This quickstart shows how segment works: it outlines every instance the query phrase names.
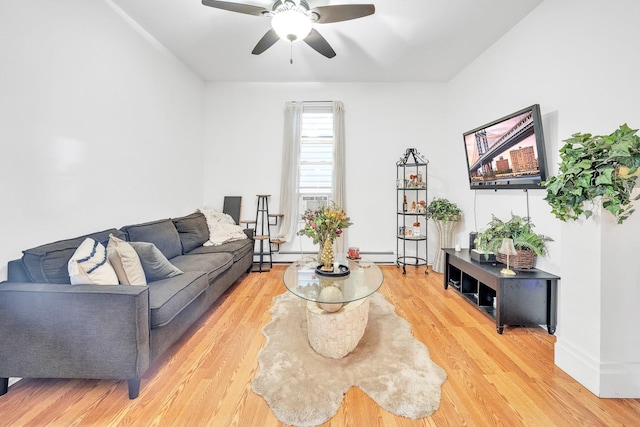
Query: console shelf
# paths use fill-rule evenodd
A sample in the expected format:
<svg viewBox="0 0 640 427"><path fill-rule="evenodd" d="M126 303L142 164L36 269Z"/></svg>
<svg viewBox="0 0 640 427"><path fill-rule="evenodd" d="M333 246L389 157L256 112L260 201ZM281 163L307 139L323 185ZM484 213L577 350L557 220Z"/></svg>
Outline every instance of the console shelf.
<svg viewBox="0 0 640 427"><path fill-rule="evenodd" d="M549 334L555 334L557 311L557 285L560 277L537 269L517 270L516 276L505 276L499 272L505 265L498 263L481 263L471 259L468 250L456 251L452 249L444 249L445 259L444 288L451 287L482 312L495 321L497 333L502 334L505 325L519 325L523 326L540 325L546 325Z"/></svg>

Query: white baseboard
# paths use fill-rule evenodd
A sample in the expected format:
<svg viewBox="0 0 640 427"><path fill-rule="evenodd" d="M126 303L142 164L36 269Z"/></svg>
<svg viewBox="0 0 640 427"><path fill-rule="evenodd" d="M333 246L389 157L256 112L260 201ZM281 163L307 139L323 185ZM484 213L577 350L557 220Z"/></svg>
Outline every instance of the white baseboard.
<svg viewBox="0 0 640 427"><path fill-rule="evenodd" d="M589 355L586 354L580 349L567 342L558 336L554 349L554 363L560 368L598 397L599 389L599 379L598 364L596 360Z"/></svg>
<svg viewBox="0 0 640 427"><path fill-rule="evenodd" d="M387 264L395 264L396 260L396 255L392 252L361 252L361 257L376 263ZM302 256L300 252L273 252L273 262L280 263L290 263L299 260ZM303 253L303 255L315 255L315 253ZM255 255L253 259L256 259Z"/></svg>
<svg viewBox="0 0 640 427"><path fill-rule="evenodd" d="M640 398L640 363L603 363L600 370L601 374L600 387L600 397L609 398L629 398L636 399Z"/></svg>
<svg viewBox="0 0 640 427"><path fill-rule="evenodd" d="M625 363L621 362L611 363L602 363L575 346L563 340L559 337L555 345L555 364L581 384L595 395L601 398L640 398L640 363Z"/></svg>
<svg viewBox="0 0 640 427"><path fill-rule="evenodd" d="M10 387L11 386L21 380L21 378L9 378L8 386Z"/></svg>

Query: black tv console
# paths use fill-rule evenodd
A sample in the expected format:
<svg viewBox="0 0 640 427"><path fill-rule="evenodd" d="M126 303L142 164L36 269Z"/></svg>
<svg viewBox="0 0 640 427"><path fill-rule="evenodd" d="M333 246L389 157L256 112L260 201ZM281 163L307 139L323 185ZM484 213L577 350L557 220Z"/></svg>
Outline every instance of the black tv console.
<svg viewBox="0 0 640 427"><path fill-rule="evenodd" d="M470 258L468 248L457 252L453 249L444 249L445 257L444 288L452 287L481 311L495 320L497 333L502 334L505 325L546 325L549 334L554 334L556 328L557 306L557 288L559 277L537 269L516 270L516 276L507 276L499 273L506 265L499 263L480 263Z"/></svg>

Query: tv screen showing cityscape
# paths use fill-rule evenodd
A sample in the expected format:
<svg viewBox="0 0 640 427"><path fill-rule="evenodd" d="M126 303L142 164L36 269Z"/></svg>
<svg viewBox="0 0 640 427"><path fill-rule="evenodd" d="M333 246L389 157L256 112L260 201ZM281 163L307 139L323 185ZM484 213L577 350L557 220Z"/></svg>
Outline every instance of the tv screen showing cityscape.
<svg viewBox="0 0 640 427"><path fill-rule="evenodd" d="M537 104L463 134L466 152L469 181L472 189L529 188L541 188L541 183L546 177L544 142L538 104Z"/></svg>

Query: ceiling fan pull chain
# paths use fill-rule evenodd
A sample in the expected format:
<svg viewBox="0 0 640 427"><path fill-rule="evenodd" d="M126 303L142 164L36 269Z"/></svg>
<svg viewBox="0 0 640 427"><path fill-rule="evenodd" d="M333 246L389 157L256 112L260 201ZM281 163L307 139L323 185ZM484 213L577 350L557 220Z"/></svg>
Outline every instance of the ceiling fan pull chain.
<svg viewBox="0 0 640 427"><path fill-rule="evenodd" d="M293 58L292 60L293 50L293 41L291 41L290 44L290 64L293 64Z"/></svg>

